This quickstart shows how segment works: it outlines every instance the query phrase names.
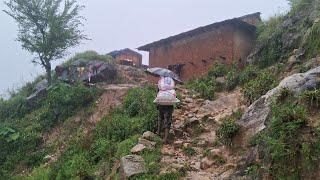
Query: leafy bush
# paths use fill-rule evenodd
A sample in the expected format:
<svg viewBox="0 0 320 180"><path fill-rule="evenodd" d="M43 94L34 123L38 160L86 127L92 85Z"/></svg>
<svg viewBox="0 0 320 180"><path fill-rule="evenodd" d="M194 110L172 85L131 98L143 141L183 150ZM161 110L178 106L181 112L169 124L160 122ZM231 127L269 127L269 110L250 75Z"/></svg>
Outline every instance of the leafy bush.
<svg viewBox="0 0 320 180"><path fill-rule="evenodd" d="M235 89L235 87L239 84L239 80L238 73L235 68L232 68L227 74L226 86L226 90L230 91L234 89Z"/></svg>
<svg viewBox="0 0 320 180"><path fill-rule="evenodd" d="M255 79L257 76L259 71L257 67L252 65L247 65L239 74L239 78L238 78L240 86L241 85L242 85L253 79Z"/></svg>
<svg viewBox="0 0 320 180"><path fill-rule="evenodd" d="M276 79L275 75L266 70L261 71L258 76L254 79L245 84L244 86L243 93L244 91L244 96L250 104L256 100L260 97L265 94L271 89L275 87L277 82Z"/></svg>
<svg viewBox="0 0 320 180"><path fill-rule="evenodd" d="M13 97L8 100L4 100L0 101L0 120L12 119L17 118L21 118L31 111L31 108L28 106L27 102L26 97L18 95Z"/></svg>
<svg viewBox="0 0 320 180"><path fill-rule="evenodd" d="M90 163L88 159L89 159L85 153L79 153L81 154L76 154L71 157L64 165L60 170L58 173L57 178L62 180L65 179L75 179L73 178L80 179L84 179L90 177L90 171L91 167Z"/></svg>
<svg viewBox="0 0 320 180"><path fill-rule="evenodd" d="M227 117L222 120L223 121L221 125L219 127L216 133L219 140L222 144L229 145L229 146L232 145L232 141L233 137L237 134L240 129L240 126L237 124L236 123L237 120L241 118L243 113L242 110L238 110L234 112L229 116ZM216 143L218 143L217 141Z"/></svg>
<svg viewBox="0 0 320 180"><path fill-rule="evenodd" d="M17 132L11 128L5 126L1 126L0 124L0 140L4 140L8 142L12 142L17 140L20 136L19 132Z"/></svg>
<svg viewBox="0 0 320 180"><path fill-rule="evenodd" d="M90 163L90 159L88 151L87 151L77 144L73 144L71 145L70 145L58 160L58 161L51 165L51 169L49 173L49 179L60 179L58 180L67 179L84 179L92 177L92 164Z"/></svg>
<svg viewBox="0 0 320 180"><path fill-rule="evenodd" d="M136 88L129 90L127 94L124 98L124 107L126 114L127 114L131 117L139 116L144 115L149 114L153 114L156 109L156 105L152 102L156 96L156 90L154 87L148 86L144 88Z"/></svg>
<svg viewBox="0 0 320 180"><path fill-rule="evenodd" d="M97 139L91 146L90 151L90 156L91 160L95 163L97 163L104 159L110 159L111 157L110 158L112 151L113 147L111 142L103 138L99 138L101 139Z"/></svg>
<svg viewBox="0 0 320 180"><path fill-rule="evenodd" d="M188 82L187 87L187 88L191 89L200 94L201 97L209 100L213 100L215 95L216 86L216 82L211 78L202 78L200 79Z"/></svg>
<svg viewBox="0 0 320 180"><path fill-rule="evenodd" d="M215 63L211 69L210 69L208 73L208 77L214 78L219 77L225 76L227 74L228 70L229 69L227 65L219 63Z"/></svg>
<svg viewBox="0 0 320 180"><path fill-rule="evenodd" d="M232 141L233 137L237 134L240 129L240 126L237 124L236 123L234 119L230 118L224 120L217 131L217 135L219 139L221 142L222 143L229 146L232 145Z"/></svg>

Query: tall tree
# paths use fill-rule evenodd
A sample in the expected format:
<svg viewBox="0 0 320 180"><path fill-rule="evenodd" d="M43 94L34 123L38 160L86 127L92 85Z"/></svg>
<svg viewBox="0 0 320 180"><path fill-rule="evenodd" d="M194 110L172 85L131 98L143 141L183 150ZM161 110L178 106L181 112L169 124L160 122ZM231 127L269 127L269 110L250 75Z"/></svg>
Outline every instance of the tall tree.
<svg viewBox="0 0 320 180"><path fill-rule="evenodd" d="M5 13L14 18L18 25L18 36L17 40L22 44L22 48L30 52L34 55L33 63L40 64L46 71L47 79L50 86L52 82L51 73L51 65L52 61L62 58L68 54L68 49L78 45L81 40L85 40L87 38L80 29L83 25L84 18L78 14L83 8L83 6L77 5L75 0L10 0L5 2L9 10L4 10Z"/></svg>

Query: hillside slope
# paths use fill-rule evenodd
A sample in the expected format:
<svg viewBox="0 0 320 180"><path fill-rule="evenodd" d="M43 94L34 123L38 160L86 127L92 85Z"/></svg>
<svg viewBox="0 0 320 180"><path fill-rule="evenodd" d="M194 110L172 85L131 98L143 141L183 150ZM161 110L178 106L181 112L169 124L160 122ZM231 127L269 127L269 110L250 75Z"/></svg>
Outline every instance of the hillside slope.
<svg viewBox="0 0 320 180"><path fill-rule="evenodd" d="M182 102L175 107L173 127L169 145L163 145L160 138L152 133L158 113L153 100L156 94L156 88L146 84L146 76L142 71L119 65L117 69L122 78L117 79L121 84L100 84L95 87L88 87L78 84L72 86L60 83L49 90L46 98L30 109L23 98L30 94L28 86L8 101L0 100L0 117L1 121L0 132L0 179L119 179L127 174L130 179L239 179L318 179L320 172L320 111L320 24L320 0L291 0L292 8L287 14L277 16L259 26L256 47L247 60L248 64L244 69L239 69L237 65L228 66L218 63L204 76L177 87L178 97ZM123 161L125 157L133 160L137 174L123 170L131 164L127 161Z"/></svg>

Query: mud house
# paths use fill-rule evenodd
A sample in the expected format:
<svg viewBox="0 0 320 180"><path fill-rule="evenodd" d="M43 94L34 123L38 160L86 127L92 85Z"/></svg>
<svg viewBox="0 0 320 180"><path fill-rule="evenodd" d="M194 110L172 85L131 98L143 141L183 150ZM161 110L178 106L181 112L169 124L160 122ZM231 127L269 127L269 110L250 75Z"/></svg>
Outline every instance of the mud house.
<svg viewBox="0 0 320 180"><path fill-rule="evenodd" d="M241 17L227 20L215 23L173 36L139 47L138 50L149 52L149 67L162 67L171 69L181 76L184 81L201 75L207 72L212 67L215 62L219 62L227 64L231 64L235 62L243 65L246 57L248 56L254 45L256 37L256 26L261 20L259 12Z"/></svg>
<svg viewBox="0 0 320 180"><path fill-rule="evenodd" d="M133 66L137 67L141 67L142 63L142 55L139 53L128 48L125 49L113 51L107 54L110 55L116 60L116 62L120 64Z"/></svg>

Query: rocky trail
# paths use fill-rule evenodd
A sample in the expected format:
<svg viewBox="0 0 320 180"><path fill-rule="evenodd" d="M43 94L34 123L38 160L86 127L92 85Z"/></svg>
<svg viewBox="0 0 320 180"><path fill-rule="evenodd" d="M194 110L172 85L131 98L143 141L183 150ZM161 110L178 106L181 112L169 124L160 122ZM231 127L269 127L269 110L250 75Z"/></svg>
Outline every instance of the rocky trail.
<svg viewBox="0 0 320 180"><path fill-rule="evenodd" d="M163 146L162 151L163 156L161 160L162 166L163 164L160 174L182 170L182 168L187 169L187 175L184 179L200 180L213 179L225 179L234 173L237 163L241 158L240 151L233 151L232 149L221 144L217 141L216 131L222 119L236 111L244 107L242 97L243 97L239 89L229 94L218 94L216 101L210 101L198 98L196 95L192 95L187 89L180 88L177 90L181 92L182 101L180 109L176 109L173 116L173 130L172 134L174 135L173 142Z"/></svg>
<svg viewBox="0 0 320 180"><path fill-rule="evenodd" d="M178 172L184 172L185 176L181 179L193 180L229 179L235 172L240 160L244 159L241 149L237 147L226 146L219 142L216 133L217 130L224 119L239 110L243 110L246 108L241 91L237 89L229 93L223 93L217 94L216 100L212 101L202 99L188 90L180 87L176 89L181 95L181 103L178 108L174 110L172 128L170 132L170 140L168 144L163 146L161 150L162 157L160 163L161 167L159 175ZM139 139L138 144L131 149L131 153L137 155L127 155L121 159L121 170L122 177L129 177L135 174L146 172L142 157L138 155L145 149L154 149L157 143L153 141L156 135L151 132L145 132Z"/></svg>

